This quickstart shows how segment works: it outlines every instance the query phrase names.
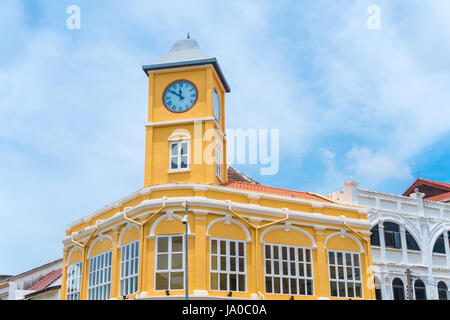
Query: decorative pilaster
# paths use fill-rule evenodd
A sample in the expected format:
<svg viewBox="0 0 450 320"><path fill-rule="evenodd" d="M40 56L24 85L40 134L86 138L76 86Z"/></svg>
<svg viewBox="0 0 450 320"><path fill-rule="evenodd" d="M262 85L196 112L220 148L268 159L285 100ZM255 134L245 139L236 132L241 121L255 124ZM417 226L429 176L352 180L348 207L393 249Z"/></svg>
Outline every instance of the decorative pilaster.
<svg viewBox="0 0 450 320"><path fill-rule="evenodd" d="M194 258L195 263L193 264L194 272L194 283L193 287L194 293L199 292L206 294L209 288L208 285L208 277L209 273L207 260L209 256L208 244L208 240L206 236L207 220L206 221L208 212L203 210L193 210L194 218L193 220L195 233L194 244L195 249L194 252L195 257Z"/></svg>
<svg viewBox="0 0 450 320"><path fill-rule="evenodd" d="M119 230L115 229L111 235L113 239L112 248L112 254L111 275L111 285L110 298L117 298L119 297L120 269L120 256L118 247L119 231Z"/></svg>
<svg viewBox="0 0 450 320"><path fill-rule="evenodd" d="M378 223L379 234L380 242L380 257L382 262L385 262L386 260L386 250L385 245L384 228L383 221L380 220Z"/></svg>
<svg viewBox="0 0 450 320"><path fill-rule="evenodd" d="M444 239L445 250L446 254L447 263L447 267L450 268L450 247L449 242L448 231L444 231L443 235Z"/></svg>
<svg viewBox="0 0 450 320"><path fill-rule="evenodd" d="M401 246L402 246L402 258L404 264L408 264L408 255L406 238L405 229L401 224L400 226Z"/></svg>
<svg viewBox="0 0 450 320"><path fill-rule="evenodd" d="M325 242L325 227L314 227L315 235L315 239L317 247L316 251L317 259L316 267L317 269L317 275L316 287L316 291L315 295L320 299L330 299L329 285L328 266L326 253Z"/></svg>

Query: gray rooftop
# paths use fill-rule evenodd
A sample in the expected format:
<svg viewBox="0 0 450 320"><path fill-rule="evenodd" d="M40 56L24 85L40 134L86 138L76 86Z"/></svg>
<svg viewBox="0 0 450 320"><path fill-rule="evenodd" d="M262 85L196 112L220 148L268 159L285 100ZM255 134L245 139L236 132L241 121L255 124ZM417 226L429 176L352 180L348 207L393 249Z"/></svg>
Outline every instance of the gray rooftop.
<svg viewBox="0 0 450 320"><path fill-rule="evenodd" d="M199 46L195 39L183 39L177 41L169 52L158 59L149 65L144 65L143 68L147 75L149 71L167 68L170 68L186 66L192 66L206 64L212 64L214 67L227 93L230 92L229 86L221 70L216 58L208 56Z"/></svg>

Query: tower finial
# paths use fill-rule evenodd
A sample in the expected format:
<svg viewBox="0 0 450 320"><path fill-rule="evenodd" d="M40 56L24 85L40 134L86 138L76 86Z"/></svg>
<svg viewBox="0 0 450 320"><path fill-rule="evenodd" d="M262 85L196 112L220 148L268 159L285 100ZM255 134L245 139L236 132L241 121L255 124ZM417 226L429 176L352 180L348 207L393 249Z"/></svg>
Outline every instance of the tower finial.
<svg viewBox="0 0 450 320"><path fill-rule="evenodd" d="M187 35L187 39L190 39L190 35L188 31Z"/></svg>

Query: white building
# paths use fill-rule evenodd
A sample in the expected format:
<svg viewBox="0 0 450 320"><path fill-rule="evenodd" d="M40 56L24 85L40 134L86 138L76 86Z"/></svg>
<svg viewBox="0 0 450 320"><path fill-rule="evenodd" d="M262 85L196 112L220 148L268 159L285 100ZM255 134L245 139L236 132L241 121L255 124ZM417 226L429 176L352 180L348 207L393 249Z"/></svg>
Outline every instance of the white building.
<svg viewBox="0 0 450 320"><path fill-rule="evenodd" d="M411 275L412 299L447 299L447 293L450 286L450 254L449 241L450 219L450 203L431 201L423 199L425 194L419 192L417 188L408 196L403 196L359 189L358 182L348 180L345 184L345 189L328 195L331 199L350 204L368 207L369 212L368 218L373 227L371 236L373 261L377 299L398 300L408 299L407 278L407 270L409 269Z"/></svg>
<svg viewBox="0 0 450 320"><path fill-rule="evenodd" d="M59 298L61 283L61 278L62 258L25 272L15 276L5 278L0 281L0 300L39 300L43 299L48 300L58 300Z"/></svg>

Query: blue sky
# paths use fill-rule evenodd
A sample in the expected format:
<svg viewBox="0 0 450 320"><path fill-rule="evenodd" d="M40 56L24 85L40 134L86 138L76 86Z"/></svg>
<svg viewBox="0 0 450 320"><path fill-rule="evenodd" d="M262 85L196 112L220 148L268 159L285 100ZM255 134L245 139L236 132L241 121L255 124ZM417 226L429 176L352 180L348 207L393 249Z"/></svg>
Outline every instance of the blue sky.
<svg viewBox="0 0 450 320"><path fill-rule="evenodd" d="M227 128L280 128L280 172L273 176L259 176L259 166L237 166L263 184L326 194L342 188L343 182L351 177L359 181L362 188L401 194L417 176L449 182L450 140L450 59L450 21L446 15L450 10L450 1L387 0L241 1L172 1L2 0L0 14L0 164L0 226L0 274L16 274L58 258L62 255L62 241L67 224L143 187L144 166L144 130L147 102L147 78L140 68L168 52L176 40L184 38L188 31L208 55L217 57L231 87L226 103ZM66 27L67 7L75 4L81 8L81 30L70 30ZM381 10L381 30L368 30L366 8L376 4Z"/></svg>

